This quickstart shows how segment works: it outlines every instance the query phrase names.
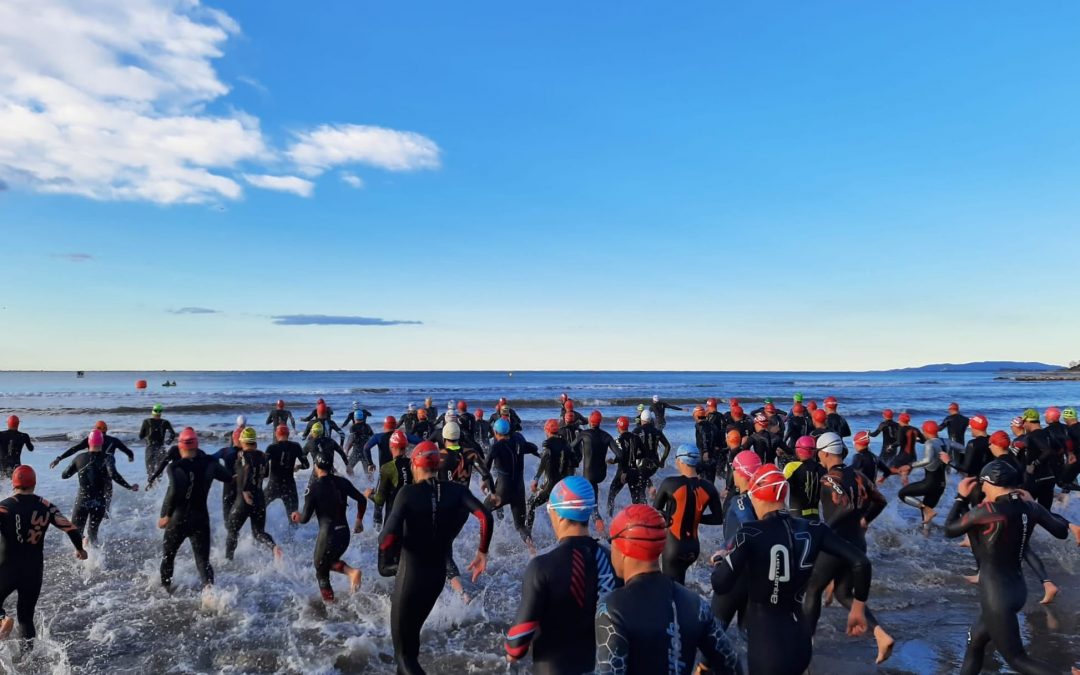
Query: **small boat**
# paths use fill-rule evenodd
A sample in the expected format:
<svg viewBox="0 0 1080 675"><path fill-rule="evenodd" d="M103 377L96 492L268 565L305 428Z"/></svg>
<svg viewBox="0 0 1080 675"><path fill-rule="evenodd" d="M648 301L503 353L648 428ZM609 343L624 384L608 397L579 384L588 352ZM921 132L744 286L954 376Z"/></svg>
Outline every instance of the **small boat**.
<svg viewBox="0 0 1080 675"><path fill-rule="evenodd" d="M85 374L83 370L82 372L81 370L76 372L76 377L79 378L84 378Z"/></svg>

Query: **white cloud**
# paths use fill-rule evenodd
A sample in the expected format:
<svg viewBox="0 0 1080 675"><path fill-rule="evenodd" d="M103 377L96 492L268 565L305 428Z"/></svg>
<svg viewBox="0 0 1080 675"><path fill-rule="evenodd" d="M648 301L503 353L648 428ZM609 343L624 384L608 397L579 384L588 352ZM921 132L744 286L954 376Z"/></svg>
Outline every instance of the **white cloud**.
<svg viewBox="0 0 1080 675"><path fill-rule="evenodd" d="M362 178L350 173L343 173L341 176L342 181L353 188L360 189L364 188L364 182Z"/></svg>
<svg viewBox="0 0 1080 675"><path fill-rule="evenodd" d="M439 168L440 150L436 143L423 135L413 132L404 132L382 127L350 124L346 125L323 125L311 131L297 134L297 140L289 149L286 155L305 173L316 175L334 166L353 164L363 164L391 171L407 171Z"/></svg>
<svg viewBox="0 0 1080 675"><path fill-rule="evenodd" d="M293 176L258 175L244 174L243 177L246 182L253 186L264 189L292 193L304 197L310 197L313 193L315 186L313 182L299 177Z"/></svg>
<svg viewBox="0 0 1080 675"><path fill-rule="evenodd" d="M363 126L323 127L303 133L285 156L264 140L259 119L243 112L207 112L210 104L219 104L230 90L213 67L229 37L240 32L238 24L222 12L202 6L195 0L7 0L0 2L0 126L0 181L40 192L74 194L101 200L141 200L162 203L205 202L239 198L243 191L238 176L257 186L310 195L313 185L300 177L260 175L251 168L280 167L284 157L294 157L295 169L312 178L332 166L354 162L395 170L438 167L438 146L420 134ZM338 153L324 147L342 134L348 143Z"/></svg>

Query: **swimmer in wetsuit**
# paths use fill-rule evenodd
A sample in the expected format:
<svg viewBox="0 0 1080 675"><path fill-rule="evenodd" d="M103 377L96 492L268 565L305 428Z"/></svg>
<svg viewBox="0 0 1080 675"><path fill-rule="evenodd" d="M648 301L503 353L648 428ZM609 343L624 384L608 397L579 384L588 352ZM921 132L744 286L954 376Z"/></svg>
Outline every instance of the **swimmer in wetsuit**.
<svg viewBox="0 0 1080 675"><path fill-rule="evenodd" d="M1055 469L1065 448L1059 448L1054 439L1041 427L1039 413L1033 409L1026 409L1022 415L1025 436L1024 436L1027 482L1028 491L1043 508L1050 510L1053 503L1056 476Z"/></svg>
<svg viewBox="0 0 1080 675"><path fill-rule="evenodd" d="M872 482L878 482L878 472L880 471L885 475L891 474L891 468L869 449L870 441L870 433L866 431L861 431L854 434L853 443L856 451L852 459L851 466L865 476Z"/></svg>
<svg viewBox="0 0 1080 675"><path fill-rule="evenodd" d="M724 545L726 550L733 549L735 541L735 535L744 524L757 519L748 492L750 479L761 466L761 461L755 452L747 450L735 455L731 463L731 484L735 488L724 503ZM740 617L740 625L744 621L748 590L746 576L737 578L723 593L714 593L712 601L712 610L725 631L737 612Z"/></svg>
<svg viewBox="0 0 1080 675"><path fill-rule="evenodd" d="M361 585L362 573L360 569L349 566L341 560L349 545L351 537L347 520L347 506L350 498L357 502L358 506L353 532L360 534L363 530L363 518L367 503L363 496L348 479L333 474L333 460L320 455L315 464L315 478L309 482L305 491L303 513L293 511L290 518L293 523L305 524L314 516L318 517L319 529L314 552L314 564L323 602L332 603L336 599L330 580L330 572L342 573L350 579L350 591L355 593Z"/></svg>
<svg viewBox="0 0 1080 675"><path fill-rule="evenodd" d="M883 420L875 430L869 432L870 437L876 437L882 434L882 445L880 456L883 462L889 463L896 451L899 440L899 425L894 419L894 411L890 409L883 409L882 414Z"/></svg>
<svg viewBox="0 0 1080 675"><path fill-rule="evenodd" d="M616 419L618 436L615 440L616 446L615 457L606 461L616 466L616 474L609 487L607 503L608 518L614 515L615 498L624 486L629 486L632 503L646 503L648 482L642 475L639 463L644 457L644 446L639 435L629 431L629 418L623 416Z"/></svg>
<svg viewBox="0 0 1080 675"><path fill-rule="evenodd" d="M816 440L810 436L804 436L796 441L795 453L796 459L783 466L782 471L789 484L788 495L788 508L793 515L811 520L819 520L819 510L821 483L826 471L816 460Z"/></svg>
<svg viewBox="0 0 1080 675"><path fill-rule="evenodd" d="M701 455L701 459L698 469L699 475L704 479L710 482L715 482L718 467L726 463L727 455L720 429L707 418L705 409L701 406L695 406L692 415L695 421L695 442Z"/></svg>
<svg viewBox="0 0 1080 675"><path fill-rule="evenodd" d="M510 506L516 530L533 556L537 552L529 531L525 526L526 508L526 501L524 479L524 454L539 455L536 446L526 441L522 435L511 431L509 422L501 418L493 426L496 440L487 457L485 467L490 479L485 482L489 494L484 503L489 509L498 510L506 506Z"/></svg>
<svg viewBox="0 0 1080 675"><path fill-rule="evenodd" d="M75 557L84 561L87 557L80 530L63 516L57 507L33 492L36 486L36 474L30 466L20 466L13 471L11 477L14 494L0 502L0 641L10 635L15 623L3 610L7 599L13 592L18 594L16 614L23 651L29 651L35 638L34 615L43 580L45 533L50 524L67 534L75 549Z"/></svg>
<svg viewBox="0 0 1080 675"><path fill-rule="evenodd" d="M464 486L453 482L437 480L436 475L441 459L438 447L426 441L415 448L411 457L415 483L402 487L394 501L394 506L387 518L379 539L379 571L382 576L396 576L395 587L391 597L391 629L398 675L417 675L425 672L419 662L420 632L443 588L446 574L446 561L452 552L453 543L471 513L480 521L480 534L477 555L468 567L475 581L486 568L493 523L490 511Z"/></svg>
<svg viewBox="0 0 1080 675"><path fill-rule="evenodd" d="M207 500L210 488L214 480L227 484L232 483L232 475L221 464L198 449L198 437L194 429L187 427L180 433L178 440L180 459L168 465L166 472L169 478L169 487L164 498L157 527L164 529L163 555L160 570L161 583L166 589L171 591L175 557L184 540L190 540L198 572L205 587L214 584L214 575L210 560L210 527Z"/></svg>
<svg viewBox="0 0 1080 675"><path fill-rule="evenodd" d="M291 412L285 409L285 401L280 399L276 401L275 408L269 412L265 424L270 426L276 430L279 427L285 425L291 426L294 432L296 428L295 420Z"/></svg>
<svg viewBox="0 0 1080 675"><path fill-rule="evenodd" d="M276 500L282 500L287 518L299 509L298 493L294 474L297 469L296 465L298 461L301 468L306 470L310 466L303 448L297 443L289 440L289 426L279 425L275 431L276 442L268 446L265 453L269 471L265 491L266 509Z"/></svg>
<svg viewBox="0 0 1080 675"><path fill-rule="evenodd" d="M969 418L961 414L958 403L953 402L948 405L948 415L939 423L939 428L947 430L948 439L954 443L964 446L965 442L965 436L970 422Z"/></svg>
<svg viewBox="0 0 1080 675"><path fill-rule="evenodd" d="M723 524L723 514L719 495L714 485L698 476L696 468L700 460L700 454L696 447L684 443L676 449L676 468L678 475L665 478L658 487L653 506L663 514L668 523L667 539L661 558L661 568L664 574L684 585L687 570L698 559L700 552L700 543L698 539L698 525L714 525Z"/></svg>
<svg viewBox="0 0 1080 675"><path fill-rule="evenodd" d="M609 551L589 535L589 522L596 508L595 494L589 481L582 477L570 476L556 483L549 491L548 512L558 544L552 551L533 558L527 566L522 583L522 595L514 623L506 633L505 648L509 662L522 660L531 646L533 655L533 672L537 675L581 675L594 672L596 651L594 624L597 602L620 584L612 566Z"/></svg>
<svg viewBox="0 0 1080 675"><path fill-rule="evenodd" d="M787 447L793 447L797 440L804 436L808 436L813 427L812 420L807 416L805 408L800 401L792 407L791 415L785 419L785 425L784 442Z"/></svg>
<svg viewBox="0 0 1080 675"><path fill-rule="evenodd" d="M600 487L607 478L607 459L609 451L613 454L618 454L618 447L613 436L599 427L602 422L602 414L597 410L593 410L588 419L588 428L580 432L571 444L572 451L581 459L582 475L592 484L599 503ZM595 526L601 533L604 529L604 524L598 509L594 515Z"/></svg>
<svg viewBox="0 0 1080 675"><path fill-rule="evenodd" d="M865 606L871 583L871 565L865 554L843 539L822 522L794 517L783 508L790 485L775 465L766 464L759 467L749 482L749 496L757 518L742 525L735 536L733 546L717 553L713 558L712 586L716 593L724 594L741 582L748 586L748 601L742 623L747 633L747 656L750 675L800 675L806 671L812 656L812 628L803 613L802 598L819 553L824 552L841 560L850 569L853 582L852 600L847 623L848 635L862 635L867 629Z"/></svg>
<svg viewBox="0 0 1080 675"><path fill-rule="evenodd" d="M896 451L889 465L901 478L902 485L907 486L910 472L910 465L916 461L916 444L926 441L920 430L910 425L910 415L906 412L900 414L898 418L899 424L897 431L897 442Z"/></svg>
<svg viewBox="0 0 1080 675"><path fill-rule="evenodd" d="M916 468L924 468L924 476L920 481L904 485L898 492L898 498L904 503L919 509L922 516L923 525L928 526L936 514L935 508L946 488L946 473L947 461L943 461L942 457L948 458L960 448L959 444L939 438L940 427L935 421L927 420L922 424L922 430L924 449L924 458L890 472L905 474Z"/></svg>
<svg viewBox="0 0 1080 675"><path fill-rule="evenodd" d="M666 426L666 410L673 410L682 411L684 408L663 401L659 395L653 395L652 400L648 408L652 413L658 430L662 431Z"/></svg>
<svg viewBox="0 0 1080 675"><path fill-rule="evenodd" d="M394 499L402 486L412 483L412 474L410 460L405 454L406 445L403 433L399 440L391 443L392 460L380 467L379 479L374 489L369 488L362 493L376 505L373 514L373 521L377 532L381 530L384 512L388 514L392 510Z"/></svg>
<svg viewBox="0 0 1080 675"><path fill-rule="evenodd" d="M7 429L0 432L0 477L8 480L16 468L21 465L21 454L23 449L32 452L34 447L29 435L19 430L20 420L18 416L12 415L7 418Z"/></svg>
<svg viewBox="0 0 1080 675"><path fill-rule="evenodd" d="M595 624L596 650L596 674L601 675L689 675L694 672L698 653L702 653L704 665L717 675L729 675L741 672L738 656L705 599L660 572L659 559L665 545L667 526L662 515L651 506L634 504L621 512L611 521L612 562L616 575L625 580L625 585L612 591L598 602Z"/></svg>
<svg viewBox="0 0 1080 675"><path fill-rule="evenodd" d="M244 524L250 520L250 528L255 541L272 551L276 558L281 558L283 553L271 536L265 531L266 509L266 500L262 485L264 480L269 474L269 467L265 454L257 449L257 437L255 429L248 427L239 435L242 449L237 457L234 467L234 475L237 497L227 518L227 532L225 554L226 560L232 560L238 543L240 531Z"/></svg>
<svg viewBox="0 0 1080 675"><path fill-rule="evenodd" d="M104 436L100 431L94 430L87 436L89 451L79 454L63 472L61 478L66 479L78 474L79 488L73 510L72 521L78 529L86 533L85 548L97 545L99 526L108 514L108 508L111 495L111 483L114 482L131 491L138 491L138 484L131 485L118 473L113 462L109 461L103 450Z"/></svg>
<svg viewBox="0 0 1080 675"><path fill-rule="evenodd" d="M832 396L828 396L824 401L824 408L826 412L826 425L828 430L833 432L844 438L851 436L851 431L846 419L837 412L838 404L837 399Z"/></svg>
<svg viewBox="0 0 1080 675"><path fill-rule="evenodd" d="M525 525L531 536L533 529L535 510L548 502L552 490L563 479L573 475L577 463L575 454L568 443L558 433L558 420L550 419L545 424L546 438L540 446L540 459L536 473L530 485L530 496L528 502L528 510L525 521ZM597 494L593 489L592 494Z"/></svg>
<svg viewBox="0 0 1080 675"><path fill-rule="evenodd" d="M958 495L946 520L945 535L951 538L967 535L980 566L980 615L970 630L964 661L960 671L961 675L974 675L982 670L985 648L991 643L1011 667L1025 675L1048 675L1059 670L1029 656L1023 646L1017 615L1026 602L1027 592L1020 565L1025 550L1036 525L1040 526L1056 538L1063 539L1068 536L1068 524L1064 519L1046 510L1020 490L1022 479L1012 466L1001 460L986 464L979 479L968 477L961 481L957 491ZM973 510L968 501L969 494L980 481L987 501Z"/></svg>
<svg viewBox="0 0 1080 675"><path fill-rule="evenodd" d="M166 447L171 444L176 437L176 433L169 421L162 418L163 406L156 404L152 407L151 416L144 420L138 436L139 440L144 440L146 445L144 457L148 483L152 482L150 479L158 465L164 458Z"/></svg>

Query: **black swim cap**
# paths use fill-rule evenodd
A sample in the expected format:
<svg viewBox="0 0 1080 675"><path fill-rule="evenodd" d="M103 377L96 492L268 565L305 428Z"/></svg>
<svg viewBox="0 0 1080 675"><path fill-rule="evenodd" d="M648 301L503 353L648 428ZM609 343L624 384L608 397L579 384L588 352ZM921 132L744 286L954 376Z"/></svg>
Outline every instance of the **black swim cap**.
<svg viewBox="0 0 1080 675"><path fill-rule="evenodd" d="M315 467L324 471L333 472L334 466L334 457L332 453L324 453L320 452L316 456L314 460Z"/></svg>
<svg viewBox="0 0 1080 675"><path fill-rule="evenodd" d="M980 479L984 482L998 487L1009 488L1021 487L1022 483L1021 475L1011 464L1003 460L995 460L988 463L982 470L980 474Z"/></svg>

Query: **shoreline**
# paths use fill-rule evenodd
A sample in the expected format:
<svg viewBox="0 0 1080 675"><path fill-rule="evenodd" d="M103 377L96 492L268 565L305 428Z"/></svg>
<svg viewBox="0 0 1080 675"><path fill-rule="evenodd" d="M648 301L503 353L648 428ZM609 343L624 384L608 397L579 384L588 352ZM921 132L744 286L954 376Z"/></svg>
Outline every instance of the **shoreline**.
<svg viewBox="0 0 1080 675"><path fill-rule="evenodd" d="M1064 370L1066 371L1052 371L1048 372L1002 375L995 378L994 380L1024 382L1040 382L1063 381L1080 381L1080 371Z"/></svg>

